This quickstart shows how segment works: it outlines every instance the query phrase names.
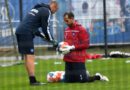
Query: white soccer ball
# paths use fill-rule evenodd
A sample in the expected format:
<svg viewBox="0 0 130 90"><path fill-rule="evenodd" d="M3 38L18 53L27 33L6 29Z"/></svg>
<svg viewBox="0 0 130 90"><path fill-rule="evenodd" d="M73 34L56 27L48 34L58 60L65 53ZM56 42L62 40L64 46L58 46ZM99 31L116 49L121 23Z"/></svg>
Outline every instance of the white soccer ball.
<svg viewBox="0 0 130 90"><path fill-rule="evenodd" d="M57 82L62 82L64 80L64 76L65 72L63 71L51 71L53 72L49 72L47 75L47 81L50 82L54 82L52 83Z"/></svg>
<svg viewBox="0 0 130 90"><path fill-rule="evenodd" d="M63 41L64 42L60 42L59 45L60 48L64 48L69 45L68 43Z"/></svg>
<svg viewBox="0 0 130 90"><path fill-rule="evenodd" d="M60 42L59 45L59 50L61 53L62 54L68 54L66 53L70 52L67 47L68 46L70 45L68 43L63 41L64 42Z"/></svg>

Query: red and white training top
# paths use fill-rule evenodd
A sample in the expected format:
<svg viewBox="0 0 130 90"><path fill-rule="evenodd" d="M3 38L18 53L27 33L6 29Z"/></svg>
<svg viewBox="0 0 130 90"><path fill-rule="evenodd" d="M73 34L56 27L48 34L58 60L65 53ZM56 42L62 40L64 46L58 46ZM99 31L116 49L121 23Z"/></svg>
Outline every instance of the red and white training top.
<svg viewBox="0 0 130 90"><path fill-rule="evenodd" d="M67 62L85 62L86 56L86 50L89 46L89 35L85 28L76 22L75 22L73 26L71 27L67 27L65 30L64 35L64 39L66 43L67 41L69 45L74 45L75 47L75 49L69 53L64 55L64 61Z"/></svg>

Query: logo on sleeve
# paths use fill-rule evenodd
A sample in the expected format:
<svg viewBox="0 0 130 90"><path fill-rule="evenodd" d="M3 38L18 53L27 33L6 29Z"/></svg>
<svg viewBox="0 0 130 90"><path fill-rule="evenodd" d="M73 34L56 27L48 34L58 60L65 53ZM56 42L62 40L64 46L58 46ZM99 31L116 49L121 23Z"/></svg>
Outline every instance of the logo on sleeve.
<svg viewBox="0 0 130 90"><path fill-rule="evenodd" d="M34 49L30 49L30 52L33 53L34 51Z"/></svg>
<svg viewBox="0 0 130 90"><path fill-rule="evenodd" d="M39 12L37 9L33 9L28 13L34 16Z"/></svg>

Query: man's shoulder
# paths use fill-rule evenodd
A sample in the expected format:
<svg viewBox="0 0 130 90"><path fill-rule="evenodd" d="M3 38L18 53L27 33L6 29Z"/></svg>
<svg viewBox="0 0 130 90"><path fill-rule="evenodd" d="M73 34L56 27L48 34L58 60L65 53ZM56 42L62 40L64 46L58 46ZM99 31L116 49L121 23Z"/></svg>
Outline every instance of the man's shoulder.
<svg viewBox="0 0 130 90"><path fill-rule="evenodd" d="M36 4L33 8L37 9L42 7L49 8L49 5L44 3L38 3L40 4Z"/></svg>
<svg viewBox="0 0 130 90"><path fill-rule="evenodd" d="M47 13L49 10L49 8L45 7L41 7L36 9L42 12L46 11Z"/></svg>
<svg viewBox="0 0 130 90"><path fill-rule="evenodd" d="M80 29L79 30L83 28L84 28L81 24L76 21L75 24L76 28Z"/></svg>
<svg viewBox="0 0 130 90"><path fill-rule="evenodd" d="M77 30L83 31L81 30L86 30L85 27L84 28L81 24L77 24L76 26Z"/></svg>
<svg viewBox="0 0 130 90"><path fill-rule="evenodd" d="M49 16L51 14L49 9L45 7L41 7L36 10L38 10L40 15L43 16Z"/></svg>
<svg viewBox="0 0 130 90"><path fill-rule="evenodd" d="M49 9L45 7L41 7L37 8L32 8L28 13L34 16L36 16L34 14L40 15L41 14L42 15L49 14Z"/></svg>

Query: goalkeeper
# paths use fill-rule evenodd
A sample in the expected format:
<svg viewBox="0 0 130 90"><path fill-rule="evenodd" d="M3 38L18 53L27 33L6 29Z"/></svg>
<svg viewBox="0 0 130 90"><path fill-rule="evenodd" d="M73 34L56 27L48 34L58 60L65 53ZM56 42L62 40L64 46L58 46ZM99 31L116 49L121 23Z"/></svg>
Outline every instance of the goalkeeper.
<svg viewBox="0 0 130 90"><path fill-rule="evenodd" d="M89 35L85 28L79 24L74 20L74 14L71 12L66 12L64 15L64 21L67 25L68 26L65 30L64 35L64 41L68 43L70 45L67 45L63 47L62 48L59 44L59 50L60 52L66 54L64 55L65 67L65 82L92 82L96 80L103 80L108 81L108 78L104 76L103 76L99 73L98 73L93 76L89 76L86 72L85 62L86 58L86 50L89 46Z"/></svg>
<svg viewBox="0 0 130 90"><path fill-rule="evenodd" d="M58 9L58 3L55 1L51 1L49 5L43 3L35 5L32 9L32 10L29 11L23 20L17 28L16 31L16 37L17 39L19 52L24 55L25 62L25 66L28 73L30 84L31 85L41 85L44 83L41 83L36 80L35 73L35 69L34 62L35 58L34 53L34 45L33 40L35 36L39 36L43 39L53 44L53 46L57 46L57 43L53 38L50 32L49 27L50 23L49 23L51 15L55 13ZM43 29L40 31L37 29L39 28L41 27Z"/></svg>

